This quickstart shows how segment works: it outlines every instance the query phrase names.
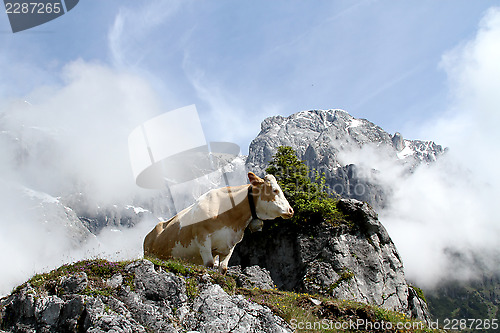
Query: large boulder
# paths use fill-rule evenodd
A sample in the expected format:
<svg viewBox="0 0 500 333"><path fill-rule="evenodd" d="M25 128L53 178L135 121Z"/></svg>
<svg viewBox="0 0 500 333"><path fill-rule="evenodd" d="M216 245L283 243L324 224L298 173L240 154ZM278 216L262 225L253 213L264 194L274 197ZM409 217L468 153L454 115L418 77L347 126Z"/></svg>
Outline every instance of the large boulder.
<svg viewBox="0 0 500 333"><path fill-rule="evenodd" d="M333 225L322 220L311 221L305 225L297 226L283 220L281 228L272 228L261 233L247 234L241 243L236 246L229 265L240 265L244 268L249 266L258 265L267 269L279 289L330 295L337 298L362 302L401 312L428 323L429 315L425 302L419 298L406 281L401 257L383 225L378 221L376 212L367 204L354 199L343 199L338 202L338 207L346 217L346 222L339 225Z"/></svg>
<svg viewBox="0 0 500 333"><path fill-rule="evenodd" d="M270 309L249 301L240 295L230 296L217 284L205 285L198 297L194 300L192 311L183 318L183 325L194 331L203 332L276 332L291 332L291 330L286 322L272 313Z"/></svg>
<svg viewBox="0 0 500 333"><path fill-rule="evenodd" d="M228 274L229 274L236 278L236 281L239 287L241 287L249 289L256 288L264 290L274 289L276 287L272 279L268 270L255 265L253 266L245 267L242 271L241 266L237 266L229 267Z"/></svg>

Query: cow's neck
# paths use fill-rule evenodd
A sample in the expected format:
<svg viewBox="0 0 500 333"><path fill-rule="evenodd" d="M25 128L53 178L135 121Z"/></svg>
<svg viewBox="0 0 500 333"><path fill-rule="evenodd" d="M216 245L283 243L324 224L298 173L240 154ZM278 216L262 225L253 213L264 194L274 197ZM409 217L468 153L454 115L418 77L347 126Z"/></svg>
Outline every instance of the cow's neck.
<svg viewBox="0 0 500 333"><path fill-rule="evenodd" d="M235 205L233 210L231 210L233 223L235 223L238 225L238 229L245 229L252 220L252 215L250 206L248 193L250 185L244 185L240 186L226 188L228 193L232 198ZM251 196L253 200L255 207L256 201L255 196Z"/></svg>

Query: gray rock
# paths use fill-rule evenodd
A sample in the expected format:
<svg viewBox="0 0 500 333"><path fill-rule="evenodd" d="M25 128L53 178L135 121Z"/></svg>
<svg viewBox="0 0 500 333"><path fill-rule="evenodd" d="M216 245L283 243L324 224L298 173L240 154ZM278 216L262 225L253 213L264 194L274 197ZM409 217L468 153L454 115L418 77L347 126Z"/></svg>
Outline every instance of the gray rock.
<svg viewBox="0 0 500 333"><path fill-rule="evenodd" d="M38 322L42 324L52 326L56 324L59 318L62 309L64 304L63 300L56 296L46 296L48 297L43 297L37 300L35 308L35 316Z"/></svg>
<svg viewBox="0 0 500 333"><path fill-rule="evenodd" d="M88 278L86 272L83 272L72 275L66 276L62 276L59 282L61 290L64 294L76 294L82 292L87 287L88 283Z"/></svg>
<svg viewBox="0 0 500 333"><path fill-rule="evenodd" d="M244 267L258 265L269 270L272 278L280 289L291 290L329 295L336 298L364 302L411 315L420 320L428 322L428 308L420 303L418 297L412 294L405 278L403 264L396 248L382 224L378 220L376 214L368 204L352 199L342 199L338 206L354 223L353 227L343 226L335 227L323 221L313 221L302 227L288 225L258 234L246 234L242 242L236 246L230 261L230 265L240 265Z"/></svg>
<svg viewBox="0 0 500 333"><path fill-rule="evenodd" d="M408 290L409 292L409 309L410 307L412 317L416 318L420 318L428 324L431 320L430 314L429 312L427 303L419 297L416 291L411 287L410 286Z"/></svg>
<svg viewBox="0 0 500 333"><path fill-rule="evenodd" d="M405 143L402 135L398 132L396 132L392 138L392 142L394 147L396 150L396 151L401 152L405 147Z"/></svg>
<svg viewBox="0 0 500 333"><path fill-rule="evenodd" d="M137 293L149 300L154 301L166 301L169 306L178 307L187 300L185 289L185 283L183 279L170 272L166 272L162 270L158 272L155 271L153 263L147 260L140 260L128 265L125 270L135 273L135 285Z"/></svg>
<svg viewBox="0 0 500 333"><path fill-rule="evenodd" d="M40 293L28 285L6 298L0 300L0 324L10 332L171 332L199 331L203 332L291 332L289 325L282 319L274 315L270 309L248 301L242 296L229 296L219 285L213 284L213 279L207 274L198 278L200 293L193 301L189 301L186 292L184 278L162 270L156 270L153 264L146 260L139 260L125 267L126 272L134 275L134 287L133 291L124 281L124 276L110 278L115 286L114 293L108 296L93 296L72 294L75 288L69 288L69 293L64 292L62 297ZM258 283L273 285L268 273L256 266L239 273ZM65 286L76 286L71 281L82 276L70 275L58 282Z"/></svg>
<svg viewBox="0 0 500 333"><path fill-rule="evenodd" d="M126 307L134 319L142 325L156 332L178 332L172 323L176 321L175 316L175 309L185 305L187 298L184 279L172 273L161 270L155 271L154 266L150 261L144 260L139 260L127 266L126 270L135 274L134 283L135 287L135 291L127 291L123 290L120 294L120 299Z"/></svg>
<svg viewBox="0 0 500 333"><path fill-rule="evenodd" d="M324 293L330 289L339 279L340 277L330 263L325 262L321 261L313 261L307 266L303 280L305 290L312 294L319 294Z"/></svg>
<svg viewBox="0 0 500 333"><path fill-rule="evenodd" d="M115 289L122 285L123 281L123 277L121 274L117 273L118 274L114 274L111 278L106 280L106 284L110 287Z"/></svg>
<svg viewBox="0 0 500 333"><path fill-rule="evenodd" d="M32 326L36 321L35 314L36 300L35 298L36 294L34 289L28 284L26 287L21 288L17 294L0 300L0 322L1 326L11 326L14 330L22 332L35 332L35 329L31 330Z"/></svg>
<svg viewBox="0 0 500 333"><path fill-rule="evenodd" d="M70 332L77 332L78 322L84 312L85 308L85 297L81 295L75 295L73 298L66 300L60 314L59 322L59 326L61 329L61 331Z"/></svg>
<svg viewBox="0 0 500 333"><path fill-rule="evenodd" d="M340 200L338 203L338 208L346 215L353 220L365 235L371 235L376 234L378 238L383 244L387 243L392 242L385 228L380 222L376 213L366 202L363 202L353 199L349 200Z"/></svg>
<svg viewBox="0 0 500 333"><path fill-rule="evenodd" d="M87 314L84 320L83 327L88 332L122 332L127 333L142 332L146 332L144 327L136 322L133 318L124 316L114 311L106 304L108 300L104 300L100 297L95 298L87 298L86 305Z"/></svg>
<svg viewBox="0 0 500 333"><path fill-rule="evenodd" d="M148 300L134 292L131 292L126 295L120 297L121 300L126 307L132 317L140 324L156 332L175 332L177 331L172 324L175 317L173 309L164 301L155 302ZM116 310L116 306L112 308Z"/></svg>
<svg viewBox="0 0 500 333"><path fill-rule="evenodd" d="M273 314L270 309L249 301L240 295L236 296L230 296L218 285L208 285L193 302L193 311L186 315L183 321L183 325L188 329L200 332L293 332L288 324L282 319Z"/></svg>
<svg viewBox="0 0 500 333"><path fill-rule="evenodd" d="M256 288L265 290L274 289L275 287L274 281L272 279L268 270L255 265L255 266L246 267L242 271L240 266L235 266L229 268L228 274L236 277L236 280L239 287L247 288L249 289Z"/></svg>

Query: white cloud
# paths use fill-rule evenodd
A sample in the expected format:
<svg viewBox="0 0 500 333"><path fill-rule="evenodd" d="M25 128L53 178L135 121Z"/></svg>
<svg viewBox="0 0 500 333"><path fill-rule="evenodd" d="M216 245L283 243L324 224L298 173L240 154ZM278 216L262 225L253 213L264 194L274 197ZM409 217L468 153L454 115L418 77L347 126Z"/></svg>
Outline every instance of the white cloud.
<svg viewBox="0 0 500 333"><path fill-rule="evenodd" d="M61 72L55 74L57 82L63 82L58 86L40 86L19 100L9 100L1 105L0 122L0 228L0 262L2 269L2 278L0 282L0 293L4 293L36 272L50 269L62 263L95 255L116 256L119 252L122 256L140 253L141 242L146 230L141 227L129 231L115 232L106 231L96 240L90 240L86 247L77 248L68 235L64 222L65 216L64 209L60 212L62 224L58 223L49 211L35 209L35 204L19 194L19 188L27 188L56 197L83 192L90 207L118 204L130 204L134 197L150 193L138 189L131 170L128 152L128 136L132 129L162 110L158 97L148 82L137 76L111 69L101 64L77 60L65 66Z"/></svg>
<svg viewBox="0 0 500 333"><path fill-rule="evenodd" d="M500 8L492 8L485 15L480 24L479 31L474 39L458 47L444 55L442 61L442 66L446 71L449 77L452 91L456 106L461 108L464 111L473 112L484 120L489 120L492 116L498 119L499 115L498 106L500 101L500 97L498 93L500 82L500 65L498 60L500 56Z"/></svg>
<svg viewBox="0 0 500 333"><path fill-rule="evenodd" d="M127 137L132 129L146 119L160 112L161 107L157 97L147 82L135 76L122 72L118 72L100 64L88 63L80 60L71 63L65 67L60 75L64 83L60 86L41 86L25 97L31 104L15 102L6 106L4 114L7 130L20 139L26 150L25 162L21 171L29 185L50 193L72 191L76 185L69 180L84 179L88 182L79 186L85 187L96 198L116 198L130 192L133 184L128 157Z"/></svg>
<svg viewBox="0 0 500 333"><path fill-rule="evenodd" d="M478 266L458 264L450 252L461 252L467 260L484 259L483 265L490 265L486 269L497 270L498 262L493 264L487 259L497 255L500 230L496 200L500 186L500 179L498 171L500 134L498 127L500 115L500 29L500 9L492 8L484 16L475 37L443 55L441 64L448 74L451 98L449 110L439 115L423 126L421 132L423 137L430 137L439 143L450 147L450 151L433 165L420 167L412 177L397 179L390 208L382 212L381 216L403 257L408 276L423 285L430 286L443 279L452 278L462 279L476 275Z"/></svg>
<svg viewBox="0 0 500 333"><path fill-rule="evenodd" d="M183 5L183 1L170 1L168 2L156 0L157 1L150 1L145 5L129 7L122 7L116 16L113 24L108 33L108 38L112 61L115 66L120 68L134 66L138 65L148 53L155 49L158 51L158 45L164 46L161 39L152 42L154 35L163 39L169 39L162 28L162 33L158 36L158 27L165 23ZM175 34L175 31L170 32Z"/></svg>
<svg viewBox="0 0 500 333"><path fill-rule="evenodd" d="M143 221L131 229L114 230L109 228L102 231L96 239L91 238L83 245L77 247L68 236L64 210L62 206L60 223L55 223L53 215L44 210L33 210L33 203L17 193L20 188L32 189L50 198L62 197L75 205L67 196L79 198L78 193L83 193L83 198L75 201L91 208L130 205L135 199L144 200L157 195L156 191L141 190L136 186L129 159L128 137L132 130L151 118L163 112L162 104L149 82L138 76L100 64L77 60L65 66L61 72L55 74L60 85L39 86L23 98L11 100L0 105L0 197L0 264L2 268L2 278L0 282L0 294L4 294L36 273L49 270L63 263L96 256L112 259L129 259L141 256L143 239L157 221L152 219ZM176 204L187 206L183 200L192 201L193 197L177 191ZM169 203L158 202L157 206L168 207ZM196 183L188 191L206 184ZM161 144L178 145L175 140Z"/></svg>

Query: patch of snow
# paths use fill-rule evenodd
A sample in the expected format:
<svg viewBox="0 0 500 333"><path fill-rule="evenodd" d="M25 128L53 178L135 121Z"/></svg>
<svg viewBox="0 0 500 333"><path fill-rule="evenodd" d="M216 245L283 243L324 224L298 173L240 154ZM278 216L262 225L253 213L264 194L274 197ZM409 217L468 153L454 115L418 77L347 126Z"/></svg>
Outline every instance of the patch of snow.
<svg viewBox="0 0 500 333"><path fill-rule="evenodd" d="M43 192L39 192L28 188L23 188L24 192L31 198L40 200L44 203L59 203L59 198L54 197L48 194Z"/></svg>
<svg viewBox="0 0 500 333"><path fill-rule="evenodd" d="M414 152L407 144L403 150L397 153L397 157L400 159L403 159L414 154Z"/></svg>
<svg viewBox="0 0 500 333"><path fill-rule="evenodd" d="M309 121L313 120L312 119L307 111L302 111L298 113L297 113L294 118L297 119L304 119Z"/></svg>
<svg viewBox="0 0 500 333"><path fill-rule="evenodd" d="M137 207L129 205L128 205L124 208L129 209L133 209L136 214L145 213L145 212L149 212L150 211L141 207Z"/></svg>
<svg viewBox="0 0 500 333"><path fill-rule="evenodd" d="M358 127L362 125L364 123L359 119L352 119L348 127L347 128L347 129L352 128Z"/></svg>

